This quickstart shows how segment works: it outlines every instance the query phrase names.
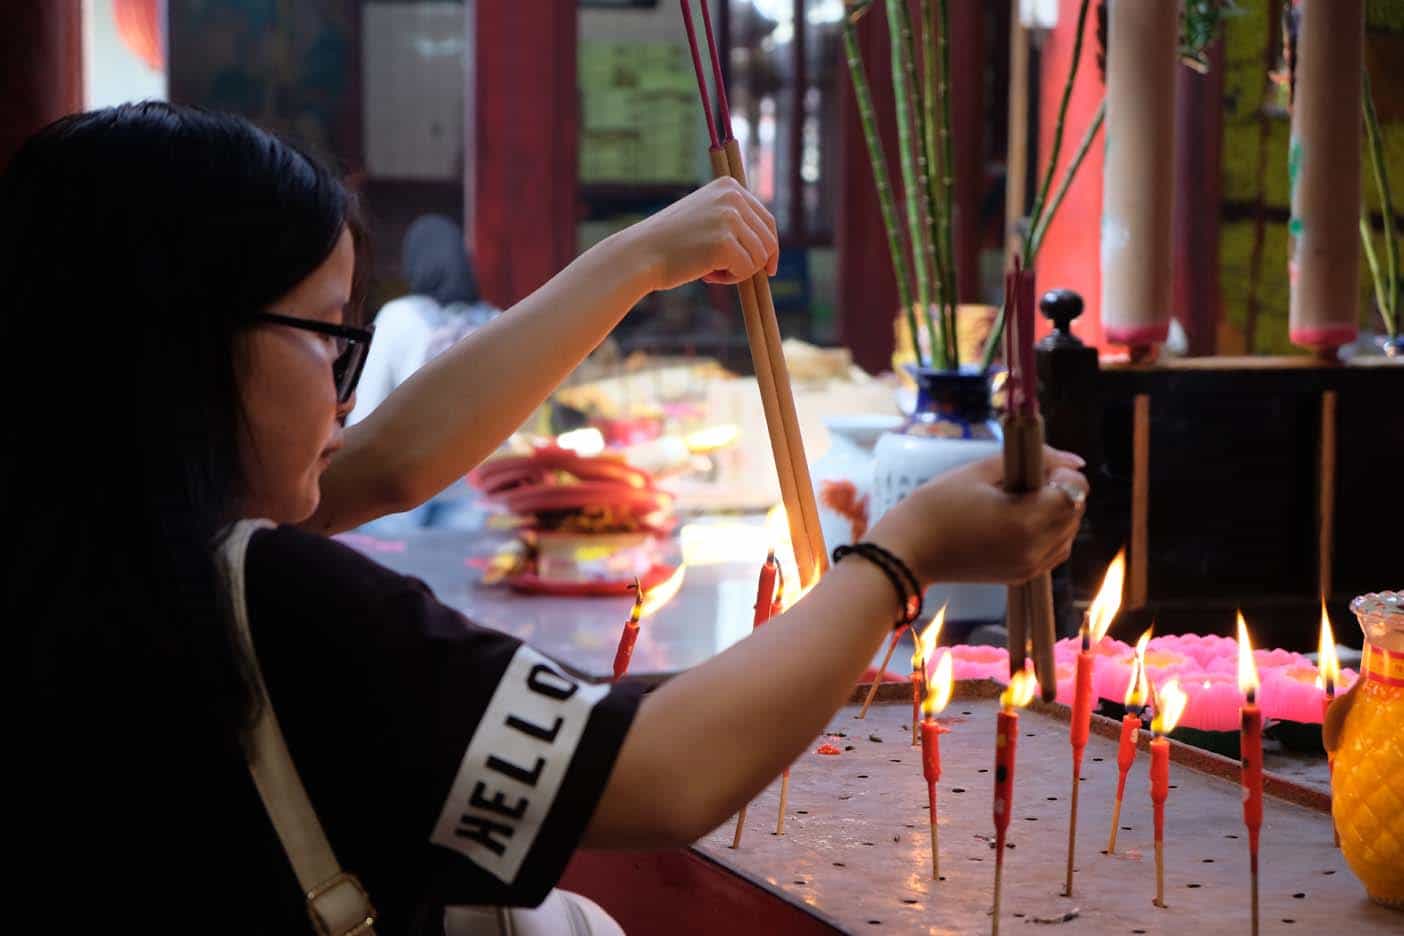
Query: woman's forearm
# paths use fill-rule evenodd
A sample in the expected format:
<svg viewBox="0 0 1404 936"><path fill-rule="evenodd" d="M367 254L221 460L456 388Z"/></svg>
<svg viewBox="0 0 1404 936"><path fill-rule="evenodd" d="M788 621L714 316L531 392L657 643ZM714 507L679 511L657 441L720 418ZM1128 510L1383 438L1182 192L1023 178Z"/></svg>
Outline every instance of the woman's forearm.
<svg viewBox="0 0 1404 936"><path fill-rule="evenodd" d="M768 784L806 749L844 702L893 625L899 606L891 584L873 564L853 560L836 565L805 600L743 641L706 662L671 679L645 699L622 748L613 773L585 836L586 847L623 848L669 847L687 843L724 821Z"/></svg>
<svg viewBox="0 0 1404 936"><path fill-rule="evenodd" d="M535 292L417 371L361 422L347 429L344 447L322 478L322 503L306 525L325 534L341 531L382 515L416 506L461 477L497 448L606 336L631 308L652 289L657 276L639 228L623 231L591 248Z"/></svg>

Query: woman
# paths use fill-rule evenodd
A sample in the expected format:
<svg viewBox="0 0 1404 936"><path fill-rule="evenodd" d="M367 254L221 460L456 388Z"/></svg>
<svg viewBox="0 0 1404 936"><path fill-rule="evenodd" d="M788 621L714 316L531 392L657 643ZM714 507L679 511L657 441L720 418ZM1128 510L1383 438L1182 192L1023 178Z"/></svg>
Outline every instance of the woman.
<svg viewBox="0 0 1404 936"><path fill-rule="evenodd" d="M444 215L422 215L409 226L402 243L401 269L410 293L387 303L375 316L375 341L368 352L354 407L347 420L348 427L361 421L416 370L491 319L499 311L482 300L461 227ZM413 510L380 518L363 527L368 532L391 536L420 527L473 527L481 518L473 504L477 498L461 478Z"/></svg>
<svg viewBox="0 0 1404 936"><path fill-rule="evenodd" d="M153 102L63 118L28 141L0 179L0 338L18 366L0 369L10 409L3 432L4 529L16 547L4 569L4 621L28 637L30 681L22 683L21 818L19 900L58 930L121 919L139 932L308 932L305 902L248 774L244 743L263 702L252 687L256 665L314 809L343 867L359 876L379 912L379 933L436 931L445 904L535 904L551 889L574 848L681 847L724 820L797 756L841 705L902 607L884 571L857 556L837 563L809 597L754 636L641 698L635 687L586 687L519 642L465 621L422 586L296 524L339 530L436 490L498 444L643 294L703 277L730 283L775 264L776 244L771 217L739 186L717 181L589 251L532 296L420 370L359 425L342 433L366 334L343 324L356 302L359 234L352 199L318 164L242 120ZM983 462L924 487L878 523L869 536L928 581L1024 580L1067 555L1086 482L1057 454L1051 488L1015 499L998 488L998 465ZM231 522L256 516L276 522L248 544L244 589L254 651L244 653L211 556ZM789 653L803 630L807 654Z"/></svg>

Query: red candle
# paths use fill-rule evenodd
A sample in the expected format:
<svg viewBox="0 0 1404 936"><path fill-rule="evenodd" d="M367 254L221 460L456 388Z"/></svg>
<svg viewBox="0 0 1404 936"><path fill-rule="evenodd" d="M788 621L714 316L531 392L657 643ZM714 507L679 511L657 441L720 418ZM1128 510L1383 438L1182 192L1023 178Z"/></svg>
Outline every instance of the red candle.
<svg viewBox="0 0 1404 936"><path fill-rule="evenodd" d="M1161 689L1157 696L1157 711L1152 723L1152 729L1156 736L1151 743L1150 791L1154 812L1154 839L1156 859L1156 893L1154 904L1158 907L1165 907L1164 892L1164 857L1165 805L1169 791L1169 743L1165 735L1174 729L1188 701L1187 695L1181 690L1177 679L1170 679Z"/></svg>
<svg viewBox="0 0 1404 936"><path fill-rule="evenodd" d="M772 615L779 612L780 594L783 590L782 575L773 550L770 551L758 577L758 590L754 607L753 630L768 622ZM739 812L732 845L733 850L739 847L744 829L748 806L743 806ZM784 813L789 771L787 767L782 774L782 802L777 822L777 833L783 830Z"/></svg>
<svg viewBox="0 0 1404 936"><path fill-rule="evenodd" d="M1090 731L1090 721L1093 703L1094 648L1102 640L1119 610L1124 579L1125 549L1119 552L1110 565L1098 593L1088 611L1081 629L1081 650L1077 658L1075 680L1069 727L1072 750L1072 783L1068 847L1064 896L1072 897L1075 859L1081 767Z"/></svg>
<svg viewBox="0 0 1404 936"><path fill-rule="evenodd" d="M636 594L634 604L629 617L624 624L613 665L614 682L618 682L626 674L639 633L639 623L642 615L644 598L643 590L637 578L633 586Z"/></svg>
<svg viewBox="0 0 1404 936"><path fill-rule="evenodd" d="M1012 810L1019 718L1017 710L1028 704L1037 688L1036 679L1026 669L1013 674L1010 683L1000 697L1002 708L998 714L995 757L995 775L993 793L993 815L996 832L996 856L992 927L993 936L998 935L1002 887L1002 872L1007 832Z"/></svg>
<svg viewBox="0 0 1404 936"><path fill-rule="evenodd" d="M1250 640L1245 621L1240 611L1237 618L1238 634L1238 681L1240 690L1244 693L1245 701L1240 710L1241 728L1240 736L1241 776L1244 821L1248 834L1250 854L1251 902L1251 933L1258 934L1258 845L1263 816L1262 712L1255 702L1259 681Z"/></svg>
<svg viewBox="0 0 1404 936"><path fill-rule="evenodd" d="M933 677L927 681L922 706L923 719L920 728L923 774L928 786L929 812L931 834L932 880L939 880L939 842L936 785L941 775L939 736L947 730L936 721L936 716L946 705L951 697L953 685L953 659L948 651L942 657ZM929 637L932 646L943 615L938 615L937 621L919 638L924 644Z"/></svg>
<svg viewBox="0 0 1404 936"><path fill-rule="evenodd" d="M1114 855L1118 835L1119 819L1128 773L1134 763L1142 718L1142 711L1149 702L1150 692L1144 662L1145 654L1152 632L1148 629L1138 641L1132 671L1124 701L1128 713L1123 718L1117 758L1119 774L1107 852Z"/></svg>

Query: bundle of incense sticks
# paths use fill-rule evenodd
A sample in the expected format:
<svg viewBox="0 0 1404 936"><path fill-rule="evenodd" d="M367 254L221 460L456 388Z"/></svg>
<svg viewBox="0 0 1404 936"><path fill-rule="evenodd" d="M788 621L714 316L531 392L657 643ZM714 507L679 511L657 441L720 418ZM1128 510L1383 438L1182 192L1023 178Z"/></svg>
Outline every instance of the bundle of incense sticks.
<svg viewBox="0 0 1404 936"><path fill-rule="evenodd" d="M1031 269L1022 269L1016 256L1014 268L1006 277L1007 326L1005 333L1005 354L1008 373L1003 455L1006 490L1017 493L1036 491L1042 486L1044 473L1044 428L1037 401L1037 379L1034 351L1035 276ZM1054 653L1055 631L1050 574L1044 573L1031 581L1008 588L1007 616L1011 674L1022 672L1030 649L1043 700L1052 703L1057 693Z"/></svg>
<svg viewBox="0 0 1404 936"><path fill-rule="evenodd" d="M827 568L828 563L792 391L767 274L762 269L749 280L737 284L748 341L755 370L802 587L807 590ZM727 97L710 18L709 3L701 3L702 15L719 108L719 120L714 120L689 0L679 0L710 139L709 157L715 178L730 177L745 187L746 179L740 148L732 133Z"/></svg>

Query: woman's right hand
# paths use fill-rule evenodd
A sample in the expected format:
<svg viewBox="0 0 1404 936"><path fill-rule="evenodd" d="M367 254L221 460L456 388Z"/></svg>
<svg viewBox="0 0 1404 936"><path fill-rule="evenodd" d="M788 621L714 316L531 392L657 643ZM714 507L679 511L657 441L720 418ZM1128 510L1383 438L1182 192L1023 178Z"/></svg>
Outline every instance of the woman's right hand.
<svg viewBox="0 0 1404 936"><path fill-rule="evenodd" d="M901 556L924 583L950 582L1022 583L1067 560L1082 514L1089 483L1079 471L1084 462L1076 455L1045 447L1045 483L1035 492L1012 495L1003 489L1003 458L995 456L952 470L923 485L884 515L866 538Z"/></svg>
<svg viewBox="0 0 1404 936"><path fill-rule="evenodd" d="M776 273L779 247L775 220L755 195L730 178L719 178L623 232L631 237L631 249L640 252L641 268L648 271L650 290L665 290L699 279L710 283L733 284L746 280L762 269L772 276Z"/></svg>

